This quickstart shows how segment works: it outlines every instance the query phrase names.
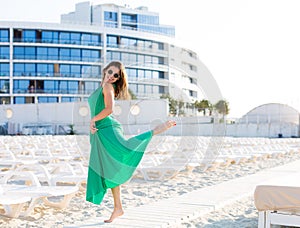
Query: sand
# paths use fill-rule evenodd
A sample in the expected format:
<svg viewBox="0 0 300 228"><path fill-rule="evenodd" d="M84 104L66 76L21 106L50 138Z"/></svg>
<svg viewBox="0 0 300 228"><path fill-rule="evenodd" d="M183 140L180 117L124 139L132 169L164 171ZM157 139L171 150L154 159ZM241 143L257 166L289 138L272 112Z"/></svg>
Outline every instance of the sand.
<svg viewBox="0 0 300 228"><path fill-rule="evenodd" d="M199 167L195 167L191 173L186 170L182 171L173 178L161 181L157 180L151 181L146 181L141 178L134 177L127 183L122 186L122 200L125 212L127 207L134 207L147 204L156 201L180 195L208 186L213 185L232 179L256 173L261 170L270 168L285 164L300 159L300 152L293 154L287 154L279 158L270 158L253 162L248 162L241 164L232 164L227 167L220 167L213 170L208 170L204 171ZM95 221L95 225L104 218L109 217L113 207L112 195L109 191L101 205L94 205L85 201L85 192L82 191L77 193L70 203L69 207L63 210L59 210L45 206L41 203L36 207L34 212L29 217L12 219L10 218L0 217L0 227L67 227L80 222L81 224L85 221ZM258 217L258 213L253 202L253 197L247 197L228 206L195 219L182 223L179 227L257 227Z"/></svg>

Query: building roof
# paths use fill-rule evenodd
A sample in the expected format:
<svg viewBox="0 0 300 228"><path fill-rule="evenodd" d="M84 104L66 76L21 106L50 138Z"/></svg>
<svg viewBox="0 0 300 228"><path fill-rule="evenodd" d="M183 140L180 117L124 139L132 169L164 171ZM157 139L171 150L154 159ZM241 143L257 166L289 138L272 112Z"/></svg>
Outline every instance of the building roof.
<svg viewBox="0 0 300 228"><path fill-rule="evenodd" d="M269 104L264 104L254 108L244 115L239 121L239 123L290 123L299 124L299 111L292 107L285 104L275 103L267 103Z"/></svg>

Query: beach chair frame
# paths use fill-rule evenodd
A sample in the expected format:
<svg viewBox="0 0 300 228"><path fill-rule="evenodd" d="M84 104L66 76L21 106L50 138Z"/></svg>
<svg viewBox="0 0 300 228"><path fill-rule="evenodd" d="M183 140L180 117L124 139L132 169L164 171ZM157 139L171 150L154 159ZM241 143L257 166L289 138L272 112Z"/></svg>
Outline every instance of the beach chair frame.
<svg viewBox="0 0 300 228"><path fill-rule="evenodd" d="M272 225L291 226L294 227L300 227L300 214L294 214L286 212L280 211L271 211L267 210L269 211L263 211L259 212L258 228L271 228Z"/></svg>

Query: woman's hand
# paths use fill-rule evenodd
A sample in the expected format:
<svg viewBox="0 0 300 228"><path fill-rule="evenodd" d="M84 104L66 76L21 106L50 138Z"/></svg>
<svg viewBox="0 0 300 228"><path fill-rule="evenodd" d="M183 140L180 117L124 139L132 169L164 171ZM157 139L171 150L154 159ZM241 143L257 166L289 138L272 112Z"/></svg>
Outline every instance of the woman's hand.
<svg viewBox="0 0 300 228"><path fill-rule="evenodd" d="M90 122L90 130L93 135L97 130L98 130L95 125L95 121L92 119Z"/></svg>

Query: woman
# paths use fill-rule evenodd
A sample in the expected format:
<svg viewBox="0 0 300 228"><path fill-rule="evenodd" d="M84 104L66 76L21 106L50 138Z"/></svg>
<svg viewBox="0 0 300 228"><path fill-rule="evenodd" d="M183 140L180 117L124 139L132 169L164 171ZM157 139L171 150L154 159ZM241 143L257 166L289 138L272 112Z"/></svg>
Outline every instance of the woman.
<svg viewBox="0 0 300 228"><path fill-rule="evenodd" d="M114 105L114 98L122 99L126 99L128 95L127 82L127 77L124 65L118 61L112 61L103 70L103 76L101 85L88 99L92 119L90 123L90 137L91 149L87 183L86 200L96 204L100 204L108 188L111 188L114 202L114 209L109 219L103 222L111 223L116 217L120 216L124 213L122 207L120 195L120 185L129 180L141 160L145 150L153 135L158 134L177 124L173 121L168 121L163 124L159 125L152 130L128 139L125 138L120 123L111 116Z"/></svg>

